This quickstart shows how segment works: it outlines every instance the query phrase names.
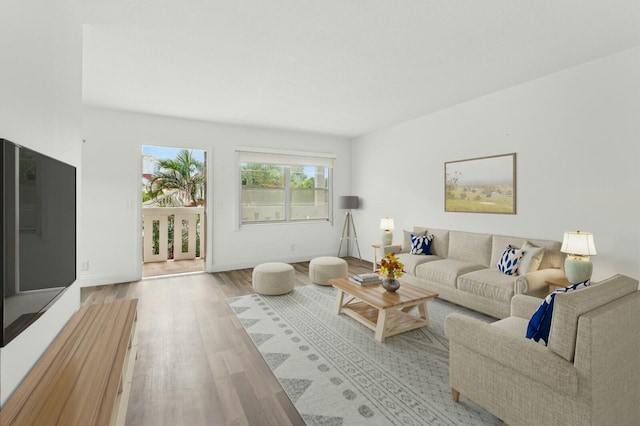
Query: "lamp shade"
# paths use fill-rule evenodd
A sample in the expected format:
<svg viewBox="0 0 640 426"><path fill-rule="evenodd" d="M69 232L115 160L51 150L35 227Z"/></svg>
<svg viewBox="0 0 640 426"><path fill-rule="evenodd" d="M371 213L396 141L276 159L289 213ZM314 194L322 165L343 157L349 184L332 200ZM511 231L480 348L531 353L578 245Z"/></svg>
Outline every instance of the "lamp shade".
<svg viewBox="0 0 640 426"><path fill-rule="evenodd" d="M358 209L359 205L359 200L357 196L341 196L339 199L339 207L342 209Z"/></svg>
<svg viewBox="0 0 640 426"><path fill-rule="evenodd" d="M595 247L592 233L577 231L569 231L564 233L563 242L561 248L561 252L576 255L587 256L596 255L597 253Z"/></svg>
<svg viewBox="0 0 640 426"><path fill-rule="evenodd" d="M385 217L386 218L381 218L380 225L380 229L383 230L393 230L394 228L394 222L393 218Z"/></svg>

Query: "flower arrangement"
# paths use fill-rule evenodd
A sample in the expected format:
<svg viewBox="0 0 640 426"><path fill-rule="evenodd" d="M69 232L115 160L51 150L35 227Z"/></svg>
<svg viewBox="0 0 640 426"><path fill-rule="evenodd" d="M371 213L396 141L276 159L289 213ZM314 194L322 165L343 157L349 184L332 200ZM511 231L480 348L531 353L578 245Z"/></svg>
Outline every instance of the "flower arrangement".
<svg viewBox="0 0 640 426"><path fill-rule="evenodd" d="M390 279L399 278L403 275L405 271L403 270L404 266L395 255L395 253L388 253L382 258L380 264L380 268L376 272Z"/></svg>

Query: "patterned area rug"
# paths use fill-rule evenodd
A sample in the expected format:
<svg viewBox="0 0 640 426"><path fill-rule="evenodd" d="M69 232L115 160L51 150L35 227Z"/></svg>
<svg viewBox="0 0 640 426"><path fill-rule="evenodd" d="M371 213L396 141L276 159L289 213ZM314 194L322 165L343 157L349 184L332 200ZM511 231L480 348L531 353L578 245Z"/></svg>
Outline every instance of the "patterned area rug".
<svg viewBox="0 0 640 426"><path fill-rule="evenodd" d="M437 299L427 304L431 326L390 337L381 344L375 341L373 332L350 317L334 314L335 290L331 287L311 286L296 287L293 292L282 296L251 295L228 299L229 304L297 409L308 425L499 425L501 421L463 397L458 405L452 402L448 380L448 340L444 337L443 326L445 316L452 312L460 312L486 320L490 319L479 314Z"/></svg>

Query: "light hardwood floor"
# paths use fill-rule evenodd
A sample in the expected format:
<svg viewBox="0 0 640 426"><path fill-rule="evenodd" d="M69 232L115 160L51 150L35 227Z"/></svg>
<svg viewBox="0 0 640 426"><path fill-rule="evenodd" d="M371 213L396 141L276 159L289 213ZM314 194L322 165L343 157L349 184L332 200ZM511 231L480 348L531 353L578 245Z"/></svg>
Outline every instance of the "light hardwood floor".
<svg viewBox="0 0 640 426"><path fill-rule="evenodd" d="M118 299L138 298L138 352L127 416L127 425L304 425L302 419L226 302L226 298L253 293L251 282L252 268L219 273L187 275L144 280L139 282L82 288L82 304L102 303ZM297 286L312 284L308 277L309 261L294 264ZM349 274L370 272L372 263L348 257Z"/></svg>
<svg viewBox="0 0 640 426"><path fill-rule="evenodd" d="M142 264L142 276L143 278L174 274L198 272L201 272L205 270L205 261L201 257L196 259L184 260L171 260L163 262L148 262Z"/></svg>

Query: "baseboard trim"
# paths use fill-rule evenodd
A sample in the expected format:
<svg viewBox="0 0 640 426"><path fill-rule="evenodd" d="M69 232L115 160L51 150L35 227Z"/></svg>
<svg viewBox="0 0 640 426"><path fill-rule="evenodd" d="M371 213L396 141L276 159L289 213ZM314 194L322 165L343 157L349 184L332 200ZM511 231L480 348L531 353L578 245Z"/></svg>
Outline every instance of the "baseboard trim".
<svg viewBox="0 0 640 426"><path fill-rule="evenodd" d="M132 274L106 274L102 275L98 275L86 276L78 278L77 281L81 288L88 287L104 285L139 281L141 277L137 277Z"/></svg>

